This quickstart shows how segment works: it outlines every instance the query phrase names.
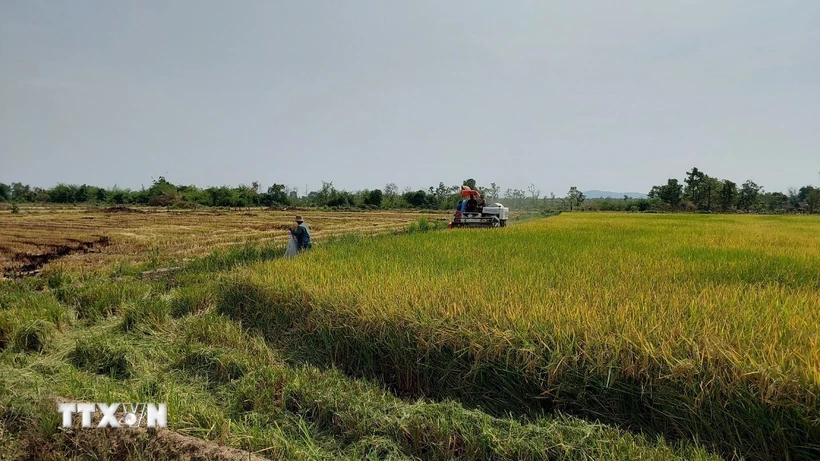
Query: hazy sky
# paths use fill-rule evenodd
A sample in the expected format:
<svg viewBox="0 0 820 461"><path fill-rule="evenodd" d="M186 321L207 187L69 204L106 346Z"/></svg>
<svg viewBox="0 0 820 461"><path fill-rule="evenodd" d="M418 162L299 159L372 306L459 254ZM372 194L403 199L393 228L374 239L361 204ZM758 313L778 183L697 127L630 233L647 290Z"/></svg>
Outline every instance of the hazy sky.
<svg viewBox="0 0 820 461"><path fill-rule="evenodd" d="M163 174L172 182L205 186L259 182L318 188L323 180L348 189L383 187L387 181L416 188L438 183L455 184L468 177L507 188L534 185L543 192L564 195L569 187L646 192L653 186L696 166L713 176L741 182L751 178L771 191L820 182L820 0L441 1L278 1L274 0L70 1L0 0L0 182L18 181L48 187L60 182L136 188Z"/></svg>

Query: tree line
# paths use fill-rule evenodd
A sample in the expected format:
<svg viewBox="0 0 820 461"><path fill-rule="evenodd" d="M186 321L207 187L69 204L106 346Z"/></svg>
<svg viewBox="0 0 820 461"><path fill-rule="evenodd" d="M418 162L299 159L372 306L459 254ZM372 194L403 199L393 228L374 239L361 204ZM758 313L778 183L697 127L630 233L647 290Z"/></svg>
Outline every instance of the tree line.
<svg viewBox="0 0 820 461"><path fill-rule="evenodd" d="M710 176L694 166L691 170L687 171L682 184L675 178L668 179L666 184L654 186L648 195L655 209L678 211L787 213L794 212L811 213L820 211L820 188L808 185L796 189L792 188L785 192L765 192L763 187L751 180L747 180L740 185L728 179L720 179Z"/></svg>
<svg viewBox="0 0 820 461"><path fill-rule="evenodd" d="M23 203L84 204L109 205L137 205L158 206L182 209L202 206L225 207L255 207L296 206L373 209L378 208L390 209L398 208L441 209L455 208L456 203L461 200L460 185L445 186L443 182L425 189L413 190L409 188L400 191L395 183L388 184L382 189L351 191L337 189L332 182L322 182L322 188L299 195L297 188L289 188L283 184L273 184L264 191L256 180L249 185L200 188L193 185L176 185L161 176L148 187L137 190L123 189L115 187L108 189L90 185L60 184L48 189L35 187L17 182L10 184L0 183L0 202ZM500 199L500 188L493 184L484 191L487 198ZM525 195L523 191L508 190L507 195L512 199ZM475 179L466 179L463 184L476 188Z"/></svg>
<svg viewBox="0 0 820 461"><path fill-rule="evenodd" d="M263 190L257 180L247 185L200 188L193 185L175 185L161 176L148 187L135 190L60 183L48 190L16 182L9 185L0 183L0 202L35 203L160 206L180 209L202 207L277 207L293 206L372 209L390 209L409 208L442 210L454 208L461 199L460 191L462 184L481 191L489 204L501 200L507 206L517 209L545 211L669 211L712 212L811 213L820 211L820 188L809 185L783 192L768 192L750 179L739 185L731 180L714 178L694 166L681 181L672 177L664 184L652 187L646 199L589 199L576 187L572 187L565 196L544 195L532 184L526 189L502 189L495 183L480 187L472 177L457 185L446 186L443 182L425 189L399 189L395 183L389 183L382 189L350 191L337 189L332 182L323 182L320 189L299 194L299 190L276 183Z"/></svg>

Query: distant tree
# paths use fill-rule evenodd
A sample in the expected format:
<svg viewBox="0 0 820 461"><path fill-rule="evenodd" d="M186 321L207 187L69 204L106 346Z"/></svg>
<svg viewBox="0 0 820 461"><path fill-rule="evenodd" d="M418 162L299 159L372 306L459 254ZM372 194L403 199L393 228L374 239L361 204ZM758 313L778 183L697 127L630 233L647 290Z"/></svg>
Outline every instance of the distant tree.
<svg viewBox="0 0 820 461"><path fill-rule="evenodd" d="M522 200L526 198L526 195L524 191L519 189L507 189L504 198L506 199L510 199L518 201L518 200Z"/></svg>
<svg viewBox="0 0 820 461"><path fill-rule="evenodd" d="M71 186L62 183L58 183L58 184L48 191L49 196L49 200L54 203L69 203L74 201L74 192Z"/></svg>
<svg viewBox="0 0 820 461"><path fill-rule="evenodd" d="M237 207L247 207L256 205L260 202L259 195L253 187L254 186L248 186L244 184L240 184L239 186L232 190L232 201L231 205Z"/></svg>
<svg viewBox="0 0 820 461"><path fill-rule="evenodd" d="M209 198L210 206L215 206L226 207L233 206L233 198L230 189L225 186L220 187L210 187L205 190Z"/></svg>
<svg viewBox="0 0 820 461"><path fill-rule="evenodd" d="M368 192L364 199L364 203L371 206L380 207L382 203L383 199L383 192L379 189L375 189Z"/></svg>
<svg viewBox="0 0 820 461"><path fill-rule="evenodd" d="M537 202L537 201L540 196L540 190L536 190L536 189L533 183L532 182L528 188L528 191L530 195L533 202L533 203Z"/></svg>
<svg viewBox="0 0 820 461"><path fill-rule="evenodd" d="M800 202L805 202L812 191L815 190L814 186L809 185L801 187L796 193L797 201Z"/></svg>
<svg viewBox="0 0 820 461"><path fill-rule="evenodd" d="M140 202L153 206L168 206L173 202L179 200L181 197L175 185L167 181L164 176L159 176L159 178L153 181L152 186L140 194Z"/></svg>
<svg viewBox="0 0 820 461"><path fill-rule="evenodd" d="M441 181L436 188L431 187L430 190L431 193L434 197L435 204L435 208L440 209L449 207L448 206L449 197L450 193L450 189Z"/></svg>
<svg viewBox="0 0 820 461"><path fill-rule="evenodd" d="M317 206L327 206L335 194L336 190L333 186L332 181L328 182L322 181L322 188L313 195L312 200L313 204Z"/></svg>
<svg viewBox="0 0 820 461"><path fill-rule="evenodd" d="M490 200L495 201L499 199L500 189L500 188L496 183L492 182L489 189L488 188L486 196L487 194L488 201Z"/></svg>
<svg viewBox="0 0 820 461"><path fill-rule="evenodd" d="M93 197L96 202L103 203L107 200L107 191L103 188L97 188L94 192Z"/></svg>
<svg viewBox="0 0 820 461"><path fill-rule="evenodd" d="M636 202L637 209L642 212L647 211L651 209L651 203L649 200L645 199L637 199Z"/></svg>
<svg viewBox="0 0 820 461"><path fill-rule="evenodd" d="M405 192L403 195L404 200L412 207L417 208L425 208L427 204L427 193L423 190L419 190L417 191L413 191Z"/></svg>
<svg viewBox="0 0 820 461"><path fill-rule="evenodd" d="M684 180L685 185L684 194L696 205L700 205L702 198L701 184L705 177L705 174L694 166L691 170L686 172L687 177Z"/></svg>
<svg viewBox="0 0 820 461"><path fill-rule="evenodd" d="M760 195L759 200L765 210L776 213L781 212L788 211L790 207L789 197L781 192L773 192L771 193L764 193Z"/></svg>
<svg viewBox="0 0 820 461"><path fill-rule="evenodd" d="M194 185L181 186L177 186L178 198L180 202L186 202L190 206L200 205L207 206L211 203L207 191L201 189Z"/></svg>
<svg viewBox="0 0 820 461"><path fill-rule="evenodd" d="M128 199L130 194L125 190L120 189L116 184L111 190L108 199L111 203L118 204L122 204L126 203Z"/></svg>
<svg viewBox="0 0 820 461"><path fill-rule="evenodd" d="M648 195L651 198L657 198L668 205L673 208L677 208L681 202L683 186L679 183L677 179L669 178L666 185L658 186L654 186ZM625 195L624 198L625 201L629 200L629 197Z"/></svg>
<svg viewBox="0 0 820 461"><path fill-rule="evenodd" d="M336 189L332 189L329 199L326 204L327 206L338 207L347 207L355 205L355 199L353 195L349 192L343 190L338 192Z"/></svg>
<svg viewBox="0 0 820 461"><path fill-rule="evenodd" d="M807 203L809 213L812 213L820 209L820 189L814 188L808 192L806 198L805 202Z"/></svg>
<svg viewBox="0 0 820 461"><path fill-rule="evenodd" d="M726 212L734 206L737 198L737 184L729 180L723 180L721 184L719 196L720 204L722 211Z"/></svg>
<svg viewBox="0 0 820 461"><path fill-rule="evenodd" d="M569 205L569 211L573 211L573 207L580 207L581 203L586 199L582 192L579 191L576 186L572 186L568 192L566 198Z"/></svg>
<svg viewBox="0 0 820 461"><path fill-rule="evenodd" d="M698 194L699 200L696 204L700 210L712 211L713 207L719 204L722 184L718 179L705 175L699 183L699 190Z"/></svg>
<svg viewBox="0 0 820 461"><path fill-rule="evenodd" d="M49 201L49 195L47 191L41 188L37 187L38 188L34 188L33 192L35 196L34 200L39 203L44 203Z"/></svg>
<svg viewBox="0 0 820 461"><path fill-rule="evenodd" d="M88 202L90 194L89 193L89 185L84 184L76 188L73 201L76 203L83 203Z"/></svg>
<svg viewBox="0 0 820 461"><path fill-rule="evenodd" d="M472 189L476 189L476 180L472 178L470 178L463 181L463 185L465 185L471 188Z"/></svg>
<svg viewBox="0 0 820 461"><path fill-rule="evenodd" d="M255 205L260 207L261 201L260 187L261 188L259 181L253 181L250 188L253 193L255 200L254 206Z"/></svg>
<svg viewBox="0 0 820 461"><path fill-rule="evenodd" d="M34 195L29 185L25 185L19 182L15 182L11 184L11 200L15 202L32 202L34 198Z"/></svg>
<svg viewBox="0 0 820 461"><path fill-rule="evenodd" d="M787 195L790 208L795 209L799 207L800 199L797 190L791 187L787 188Z"/></svg>
<svg viewBox="0 0 820 461"><path fill-rule="evenodd" d="M394 183L389 183L384 186L383 192L383 197L382 206L386 208L395 208L398 204L398 186Z"/></svg>
<svg viewBox="0 0 820 461"><path fill-rule="evenodd" d="M440 205L440 208L444 209L448 209L452 208L463 199L461 195L461 186L456 184L451 186L447 187L446 192L446 200L444 204Z"/></svg>
<svg viewBox="0 0 820 461"><path fill-rule="evenodd" d="M748 212L757 204L759 197L762 188L751 180L748 180L743 183L739 192L738 201L738 207L743 210Z"/></svg>
<svg viewBox="0 0 820 461"><path fill-rule="evenodd" d="M269 187L265 193L260 194L259 203L265 206L278 206L290 204L290 198L286 191L284 184L274 184Z"/></svg>
<svg viewBox="0 0 820 461"><path fill-rule="evenodd" d="M6 202L10 200L11 198L11 188L8 184L0 183L0 202Z"/></svg>

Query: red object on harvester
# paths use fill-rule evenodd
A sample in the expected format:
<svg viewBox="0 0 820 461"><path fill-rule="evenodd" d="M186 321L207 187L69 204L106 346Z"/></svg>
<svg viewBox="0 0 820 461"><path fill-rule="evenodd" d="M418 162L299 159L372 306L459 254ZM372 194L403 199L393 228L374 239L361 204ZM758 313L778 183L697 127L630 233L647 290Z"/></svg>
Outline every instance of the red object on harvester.
<svg viewBox="0 0 820 461"><path fill-rule="evenodd" d="M478 191L467 189L462 189L461 192L461 196L466 198L472 196L476 197L479 195Z"/></svg>

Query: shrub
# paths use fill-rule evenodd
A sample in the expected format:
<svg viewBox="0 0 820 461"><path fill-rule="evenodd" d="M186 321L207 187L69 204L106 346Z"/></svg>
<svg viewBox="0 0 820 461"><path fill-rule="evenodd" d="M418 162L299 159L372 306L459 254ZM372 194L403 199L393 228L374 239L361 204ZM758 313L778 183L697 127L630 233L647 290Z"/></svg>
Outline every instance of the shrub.
<svg viewBox="0 0 820 461"><path fill-rule="evenodd" d="M226 383L241 377L256 367L254 361L246 355L238 351L231 351L217 347L206 346L193 348L185 353L177 363L175 367L195 375L204 377L217 383Z"/></svg>
<svg viewBox="0 0 820 461"><path fill-rule="evenodd" d="M148 333L152 331L161 330L167 323L170 310L169 303L161 298L148 298L138 300L127 305L123 310L123 317L120 325L123 331L132 331L136 330Z"/></svg>

